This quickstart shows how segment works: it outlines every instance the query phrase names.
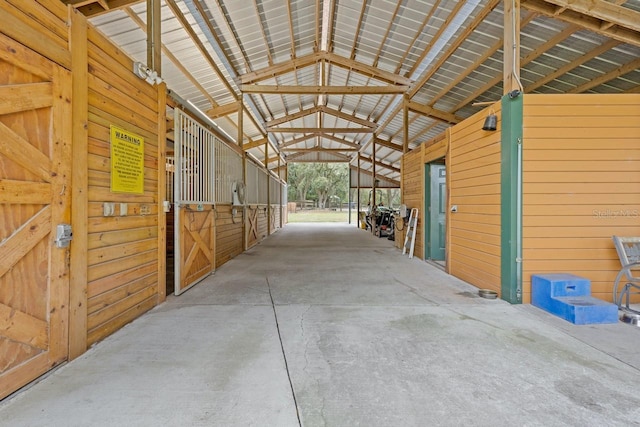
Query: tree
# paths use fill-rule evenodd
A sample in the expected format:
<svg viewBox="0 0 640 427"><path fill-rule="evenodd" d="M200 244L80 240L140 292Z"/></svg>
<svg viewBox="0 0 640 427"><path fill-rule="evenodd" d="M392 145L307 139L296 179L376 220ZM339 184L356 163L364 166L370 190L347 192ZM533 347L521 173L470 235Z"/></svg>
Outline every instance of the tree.
<svg viewBox="0 0 640 427"><path fill-rule="evenodd" d="M324 208L329 200L332 196L337 196L342 200L346 200L348 193L348 168L346 164L326 163L294 163L289 165L288 183L289 187L289 198L292 200L303 201L309 199L317 201L319 207Z"/></svg>

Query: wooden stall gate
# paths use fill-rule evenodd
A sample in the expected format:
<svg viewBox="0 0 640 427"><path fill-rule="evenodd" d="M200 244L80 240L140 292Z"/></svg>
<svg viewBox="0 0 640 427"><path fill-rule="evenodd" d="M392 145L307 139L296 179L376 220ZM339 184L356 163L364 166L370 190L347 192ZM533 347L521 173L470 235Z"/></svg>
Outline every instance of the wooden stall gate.
<svg viewBox="0 0 640 427"><path fill-rule="evenodd" d="M175 287L174 292L177 296L212 273L215 268L214 204L215 200L215 158L214 135L183 111L176 108L174 111L175 135L174 149L175 153L174 193L175 237Z"/></svg>
<svg viewBox="0 0 640 427"><path fill-rule="evenodd" d="M0 218L0 330L0 399L44 373L67 358L68 350L69 249L62 244L58 248L55 242L57 225L70 222L71 164L71 130L71 77L68 71L5 36L0 35Z"/></svg>

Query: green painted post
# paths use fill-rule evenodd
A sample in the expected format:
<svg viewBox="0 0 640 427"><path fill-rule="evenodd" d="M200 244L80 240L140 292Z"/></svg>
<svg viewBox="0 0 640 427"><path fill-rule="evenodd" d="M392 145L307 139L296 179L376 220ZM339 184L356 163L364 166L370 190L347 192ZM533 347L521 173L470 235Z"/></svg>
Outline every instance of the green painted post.
<svg viewBox="0 0 640 427"><path fill-rule="evenodd" d="M509 94L502 96L501 105L502 110L501 131L501 298L513 304L522 304L522 164L523 108L523 97L522 93L512 99Z"/></svg>

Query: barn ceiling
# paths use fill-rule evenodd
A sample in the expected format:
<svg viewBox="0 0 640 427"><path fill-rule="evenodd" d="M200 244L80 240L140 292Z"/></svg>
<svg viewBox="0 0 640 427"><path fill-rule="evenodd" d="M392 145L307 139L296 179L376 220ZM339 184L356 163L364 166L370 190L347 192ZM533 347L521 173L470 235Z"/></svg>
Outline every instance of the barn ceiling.
<svg viewBox="0 0 640 427"><path fill-rule="evenodd" d="M383 178L399 181L399 165L404 143L404 107L408 103L408 145L411 149L439 135L443 130L478 111L477 102L497 101L502 96L503 58L503 1L497 0L242 0L161 0L162 65L160 74L172 91L199 108L233 139L237 140L240 99L243 103L243 146L251 154L275 167L279 158L288 161L355 162L360 154L362 168L375 171ZM640 93L640 0L521 0L520 41L521 82L525 93ZM127 0L71 0L99 30L137 61L147 63L146 3Z"/></svg>

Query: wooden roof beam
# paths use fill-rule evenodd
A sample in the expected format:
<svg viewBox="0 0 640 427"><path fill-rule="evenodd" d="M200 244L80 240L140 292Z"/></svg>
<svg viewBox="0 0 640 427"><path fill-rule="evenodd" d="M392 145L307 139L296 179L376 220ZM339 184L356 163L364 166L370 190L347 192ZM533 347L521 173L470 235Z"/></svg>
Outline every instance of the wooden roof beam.
<svg viewBox="0 0 640 427"><path fill-rule="evenodd" d="M213 107L205 112L206 115L213 119L221 117L230 115L238 112L239 108L239 102L232 102L224 105L218 105Z"/></svg>
<svg viewBox="0 0 640 427"><path fill-rule="evenodd" d="M375 160L376 165L392 171L395 172L400 173L402 169L393 166L389 164L381 162L382 161ZM361 155L360 158L365 161L371 164L375 161L370 157L368 157Z"/></svg>
<svg viewBox="0 0 640 427"><path fill-rule="evenodd" d="M636 46L640 46L640 30L636 29L640 20L640 13L630 9L615 4L600 0L591 0L587 2L584 0L576 1L577 5L574 9L582 10L587 6L586 3L592 3L595 10L588 13L579 12L568 7L561 13L556 15L557 9L556 0L521 0L521 6L528 9L550 17L564 21L605 36L622 42L631 44ZM619 12L625 14L624 19L618 17ZM614 7L616 12L609 11L609 7ZM630 18L636 21L629 23ZM614 24L609 27L609 23ZM600 18L596 15L604 17Z"/></svg>
<svg viewBox="0 0 640 427"><path fill-rule="evenodd" d="M369 128L310 128L306 127L296 128L293 127L289 128L269 127L271 128L267 128L268 132L277 133L325 133L329 134L342 133L373 133L373 129Z"/></svg>
<svg viewBox="0 0 640 427"><path fill-rule="evenodd" d="M302 148L286 147L281 149L281 151L285 152L289 151L302 152L351 152L357 151L357 148L325 148L321 147L307 148Z"/></svg>
<svg viewBox="0 0 640 427"><path fill-rule="evenodd" d="M545 0L546 2L562 8L562 13L568 11L572 11L583 15L601 20L605 25L602 26L606 27L609 24L640 32L640 12L619 5L612 2L600 0Z"/></svg>
<svg viewBox="0 0 640 427"><path fill-rule="evenodd" d="M573 25L566 28L529 53L526 57L522 58L520 62L520 69L543 54L549 49L569 37L574 33L579 30L578 26ZM479 96L496 85L503 81L504 75L500 73L475 91L469 96L455 106L452 111L453 112L457 111L472 102Z"/></svg>
<svg viewBox="0 0 640 427"><path fill-rule="evenodd" d="M432 118L446 123L453 123L453 124L461 122L464 119L460 117L453 114L442 111L426 105L420 104L414 101L409 101L407 104L409 110Z"/></svg>
<svg viewBox="0 0 640 427"><path fill-rule="evenodd" d="M321 86L323 85L314 86L310 85L306 86L290 86L268 85L260 85L242 84L241 91L246 94L265 94L286 95L284 94L318 95L322 94L327 95L377 95L400 94L405 93L409 86L397 85L375 86Z"/></svg>
<svg viewBox="0 0 640 427"><path fill-rule="evenodd" d="M365 64L350 58L346 58L331 52L324 53L325 58L330 64L338 66L342 68L352 70L358 72L358 73L392 85L401 85L408 86L412 84L413 80L395 73L389 72L376 67Z"/></svg>
<svg viewBox="0 0 640 427"><path fill-rule="evenodd" d="M320 53L313 53L311 54L294 58L288 61L281 63L272 65L262 69L251 72L238 76L239 82L243 85L256 83L261 81L292 72L297 69L303 68L318 63L324 55Z"/></svg>
<svg viewBox="0 0 640 427"><path fill-rule="evenodd" d="M591 89L625 74L640 68L640 58L638 58L611 71L587 82L567 92L570 93L581 93Z"/></svg>
<svg viewBox="0 0 640 427"><path fill-rule="evenodd" d="M599 46L595 49L568 63L554 72L531 84L524 89L525 93L530 93L539 87L565 74L592 59L613 48L622 42L615 40L610 40L610 41Z"/></svg>

